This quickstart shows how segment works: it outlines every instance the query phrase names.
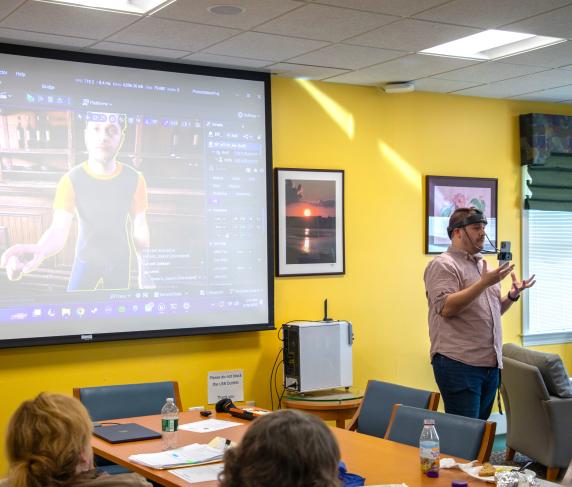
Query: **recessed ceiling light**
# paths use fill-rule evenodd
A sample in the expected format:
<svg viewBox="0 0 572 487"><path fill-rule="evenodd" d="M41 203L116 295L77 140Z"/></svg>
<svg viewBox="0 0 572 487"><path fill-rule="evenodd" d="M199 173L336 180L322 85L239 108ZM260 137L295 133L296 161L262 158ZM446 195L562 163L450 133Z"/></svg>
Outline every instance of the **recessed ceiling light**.
<svg viewBox="0 0 572 487"><path fill-rule="evenodd" d="M476 34L420 51L421 54L437 55L441 56L485 60L491 60L510 56L564 42L567 41L565 39L499 30L488 30Z"/></svg>
<svg viewBox="0 0 572 487"><path fill-rule="evenodd" d="M88 8L111 11L115 11L141 14L145 14L163 7L173 2L175 0L36 0L41 2Z"/></svg>
<svg viewBox="0 0 572 487"><path fill-rule="evenodd" d="M242 13L246 10L244 8L236 5L215 5L206 9L211 13L219 15L237 15Z"/></svg>

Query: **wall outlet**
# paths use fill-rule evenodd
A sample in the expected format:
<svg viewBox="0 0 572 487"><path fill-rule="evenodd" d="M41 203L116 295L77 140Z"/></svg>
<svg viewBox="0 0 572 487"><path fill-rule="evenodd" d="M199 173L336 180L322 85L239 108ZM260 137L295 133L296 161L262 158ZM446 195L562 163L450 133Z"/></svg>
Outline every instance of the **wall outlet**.
<svg viewBox="0 0 572 487"><path fill-rule="evenodd" d="M194 407L190 407L189 406L188 411L203 411L205 409L204 406L195 406Z"/></svg>

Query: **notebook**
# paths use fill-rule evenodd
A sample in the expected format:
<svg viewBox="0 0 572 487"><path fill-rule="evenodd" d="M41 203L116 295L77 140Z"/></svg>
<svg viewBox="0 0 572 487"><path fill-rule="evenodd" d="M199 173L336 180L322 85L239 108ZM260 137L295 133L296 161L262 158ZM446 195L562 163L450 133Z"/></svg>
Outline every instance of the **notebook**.
<svg viewBox="0 0 572 487"><path fill-rule="evenodd" d="M128 423L124 424L120 424L95 428L93 432L94 436L100 438L113 444L118 443L152 439L161 438L161 434L157 432L142 426L135 423Z"/></svg>

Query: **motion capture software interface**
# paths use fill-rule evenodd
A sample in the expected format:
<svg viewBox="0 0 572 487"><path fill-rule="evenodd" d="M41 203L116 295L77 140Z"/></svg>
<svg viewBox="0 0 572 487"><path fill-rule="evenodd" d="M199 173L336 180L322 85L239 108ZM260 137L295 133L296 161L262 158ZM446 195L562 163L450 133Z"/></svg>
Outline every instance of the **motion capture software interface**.
<svg viewBox="0 0 572 487"><path fill-rule="evenodd" d="M64 251L44 261L39 268L14 281L7 278L5 269L0 269L0 322L19 323L2 334L2 339L36 336L36 321L53 323L46 335L64 335L77 332L76 327L66 327L67 320L91 322L81 331L102 333L155 329L161 317L168 317L169 328L182 328L268 322L267 181L264 82L90 64L0 54L0 254L15 244L35 244L50 225L55 190L65 173L88 160L84 133L89 122L118 123L125 132L115 160L136 170L145 181L148 204L146 215L150 238L150 248L140 251L148 283L139 285L135 246L130 238L131 257L129 285L120 289L107 289L101 281L92 290L68 291L69 276L75 257L77 214ZM133 221L127 220L128 234Z"/></svg>

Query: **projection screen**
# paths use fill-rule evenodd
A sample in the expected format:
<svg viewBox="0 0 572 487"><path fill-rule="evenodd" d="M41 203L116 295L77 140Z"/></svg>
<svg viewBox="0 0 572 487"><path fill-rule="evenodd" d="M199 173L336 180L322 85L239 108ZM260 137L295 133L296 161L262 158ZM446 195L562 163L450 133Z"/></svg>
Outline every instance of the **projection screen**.
<svg viewBox="0 0 572 487"><path fill-rule="evenodd" d="M0 44L0 347L273 329L273 267L271 233L271 152L270 87L268 74L39 49Z"/></svg>

